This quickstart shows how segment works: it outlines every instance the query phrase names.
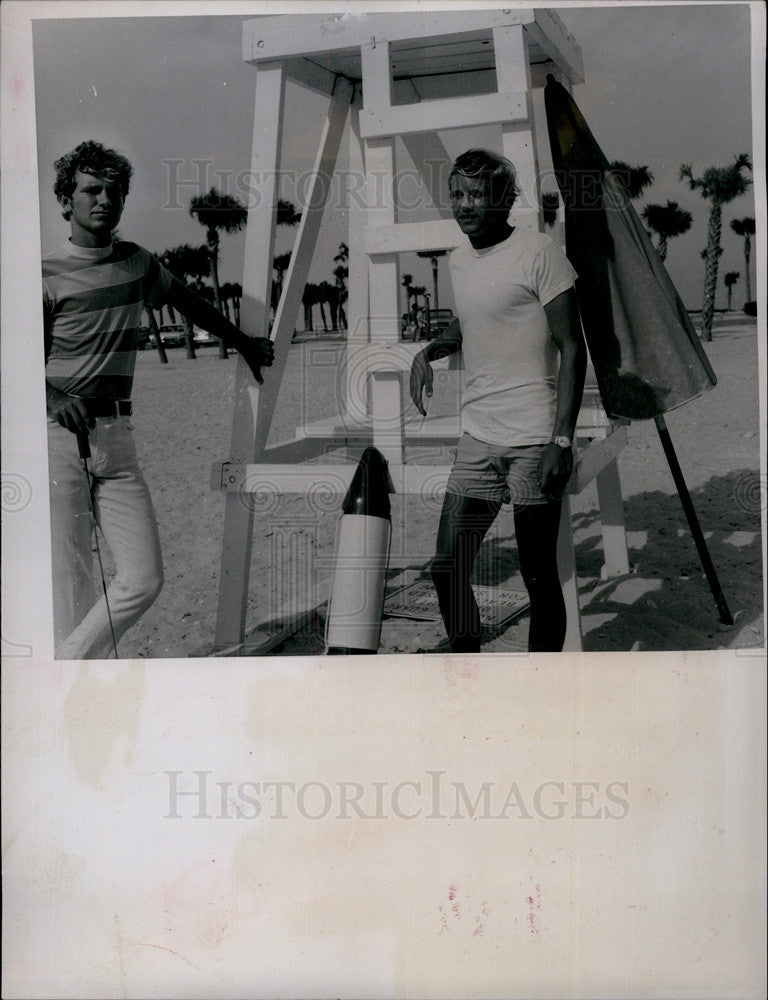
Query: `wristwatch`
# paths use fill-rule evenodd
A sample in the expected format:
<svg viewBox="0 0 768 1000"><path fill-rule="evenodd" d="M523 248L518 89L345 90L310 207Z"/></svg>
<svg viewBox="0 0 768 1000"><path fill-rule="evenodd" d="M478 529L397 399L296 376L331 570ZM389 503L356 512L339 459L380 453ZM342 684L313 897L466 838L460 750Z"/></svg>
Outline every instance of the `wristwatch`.
<svg viewBox="0 0 768 1000"><path fill-rule="evenodd" d="M556 436L552 438L550 443L556 444L560 448L564 450L568 449L572 447L572 442L568 437L564 436Z"/></svg>

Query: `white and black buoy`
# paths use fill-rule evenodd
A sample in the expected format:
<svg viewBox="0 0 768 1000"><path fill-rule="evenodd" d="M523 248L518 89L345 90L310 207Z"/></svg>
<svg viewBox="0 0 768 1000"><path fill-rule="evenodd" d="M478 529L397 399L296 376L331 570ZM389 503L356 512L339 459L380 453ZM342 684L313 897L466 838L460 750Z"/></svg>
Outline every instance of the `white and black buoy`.
<svg viewBox="0 0 768 1000"><path fill-rule="evenodd" d="M337 538L336 560L326 626L326 645L328 654L374 654L379 646L391 533L390 479L386 460L376 448L368 447L363 453L343 502Z"/></svg>

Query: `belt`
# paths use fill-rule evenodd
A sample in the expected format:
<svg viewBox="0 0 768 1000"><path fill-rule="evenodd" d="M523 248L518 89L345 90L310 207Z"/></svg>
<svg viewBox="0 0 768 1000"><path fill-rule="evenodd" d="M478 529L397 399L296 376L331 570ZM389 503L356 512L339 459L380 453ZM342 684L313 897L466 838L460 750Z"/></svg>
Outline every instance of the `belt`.
<svg viewBox="0 0 768 1000"><path fill-rule="evenodd" d="M132 404L130 400L119 400L96 398L85 398L81 397L85 403L89 415L96 417L107 417L132 416Z"/></svg>

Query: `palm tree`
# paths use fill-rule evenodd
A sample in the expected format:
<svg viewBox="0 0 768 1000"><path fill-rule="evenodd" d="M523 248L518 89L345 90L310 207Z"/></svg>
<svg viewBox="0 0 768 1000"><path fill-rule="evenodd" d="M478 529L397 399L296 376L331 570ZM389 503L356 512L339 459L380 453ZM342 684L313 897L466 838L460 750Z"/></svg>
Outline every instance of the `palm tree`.
<svg viewBox="0 0 768 1000"><path fill-rule="evenodd" d="M319 295L319 288L317 284L306 282L302 298L302 302L304 309L304 323L305 331L313 331L313 306L317 303Z"/></svg>
<svg viewBox="0 0 768 1000"><path fill-rule="evenodd" d="M746 302L752 302L750 267L751 243L751 238L755 233L755 219L751 217L746 217L741 219L735 219L731 221L731 227L735 234L744 238L745 278Z"/></svg>
<svg viewBox="0 0 768 1000"><path fill-rule="evenodd" d="M277 255L273 260L273 267L275 271L275 278L272 289L272 306L276 312L282 292L284 277L290 263L292 252Z"/></svg>
<svg viewBox="0 0 768 1000"><path fill-rule="evenodd" d="M161 363L168 364L168 358L162 341L160 332L156 318L154 314L154 310L149 306L145 306L145 312L148 319L150 329L158 350L158 355Z"/></svg>
<svg viewBox="0 0 768 1000"><path fill-rule="evenodd" d="M724 280L727 290L727 307L728 311L731 311L731 302L733 285L737 282L740 276L739 272L732 271L726 273L724 276Z"/></svg>
<svg viewBox="0 0 768 1000"><path fill-rule="evenodd" d="M410 286L410 293L413 297L413 305L412 309L414 321L418 322L419 304L419 297L424 298L424 305L422 308L426 314L427 303L426 296L426 286Z"/></svg>
<svg viewBox="0 0 768 1000"><path fill-rule="evenodd" d="M412 276L410 273L402 274L401 282L406 292L406 314L409 321L411 318L411 306L410 302L412 295Z"/></svg>
<svg viewBox="0 0 768 1000"><path fill-rule="evenodd" d="M338 292L338 324L340 329L347 329L347 319L345 305L348 298L347 282L349 271L348 267L343 265L339 265L334 269L333 274Z"/></svg>
<svg viewBox="0 0 768 1000"><path fill-rule="evenodd" d="M221 292L222 302L226 304L226 312L227 316L234 325L239 325L238 311L235 306L235 302L241 297L241 286L236 283L227 282L221 286Z"/></svg>
<svg viewBox="0 0 768 1000"><path fill-rule="evenodd" d="M236 326L240 327L240 303L242 296L242 284L235 282L231 284L232 292L232 298L234 317L234 322Z"/></svg>
<svg viewBox="0 0 768 1000"><path fill-rule="evenodd" d="M692 222L692 217L690 213L680 208L677 202L668 201L666 205L650 204L644 207L642 215L650 229L658 235L657 250L662 261L666 260L668 239L685 233L690 229Z"/></svg>
<svg viewBox="0 0 768 1000"><path fill-rule="evenodd" d="M275 281L272 283L270 303L273 313L273 318L277 310L281 296L285 274L289 266L292 255L291 251L277 256L273 260L273 267L276 273ZM302 216L293 203L285 199L279 199L276 211L276 226L295 227L301 220Z"/></svg>
<svg viewBox="0 0 768 1000"><path fill-rule="evenodd" d="M343 242L339 244L338 253L333 257L337 265L333 272L334 279L339 292L338 305L338 323L340 328L346 329L347 325L347 318L345 308L345 304L348 298L347 280L349 275L348 258L349 260L349 249L347 244Z"/></svg>
<svg viewBox="0 0 768 1000"><path fill-rule="evenodd" d="M302 215L290 201L283 199L279 199L278 202L276 216L276 225L280 226L283 225L290 227L294 227L301 221Z"/></svg>
<svg viewBox="0 0 768 1000"><path fill-rule="evenodd" d="M553 227L557 220L557 216L559 205L559 195L555 192L546 192L541 195L541 206L543 222L549 228Z"/></svg>
<svg viewBox="0 0 768 1000"><path fill-rule="evenodd" d="M654 177L648 166L631 166L622 161L613 161L610 166L612 172L630 199L634 200L640 197L643 191L653 183Z"/></svg>
<svg viewBox="0 0 768 1000"><path fill-rule="evenodd" d="M708 342L712 340L712 324L714 312L718 265L718 259L722 250L720 243L722 224L722 207L744 193L752 182L744 175L744 170L752 171L752 165L748 154L740 154L729 167L709 167L700 178L693 178L691 165L683 164L680 169L680 180L688 180L691 190L700 190L701 196L710 202L710 208L705 275L704 304L702 315L701 337Z"/></svg>
<svg viewBox="0 0 768 1000"><path fill-rule="evenodd" d="M193 285L195 291L211 305L215 305L215 297L213 288L200 279L196 279Z"/></svg>
<svg viewBox="0 0 768 1000"><path fill-rule="evenodd" d="M192 197L189 212L206 230L206 240L210 256L210 273L213 283L215 307L222 312L218 273L218 262L220 241L219 232L222 230L229 233L241 230L247 221L247 210L236 198L228 194L223 194L213 188L206 194ZM219 341L219 357L226 358L227 352L223 342Z"/></svg>
<svg viewBox="0 0 768 1000"><path fill-rule="evenodd" d="M417 256L424 258L428 258L431 262L433 279L434 305L434 309L439 309L438 290L438 268L439 258L446 255L447 251L445 248L441 250L433 250L417 252Z"/></svg>
<svg viewBox="0 0 768 1000"><path fill-rule="evenodd" d="M325 332L328 332L328 328L324 305L328 305L331 317L331 327L334 331L338 329L338 304L339 290L336 284L332 285L324 279L318 286L318 303L320 307Z"/></svg>
<svg viewBox="0 0 768 1000"><path fill-rule="evenodd" d="M192 247L186 244L166 250L159 258L164 267L180 281L185 285L189 285L188 279L198 280L208 275L210 266L210 257L206 247ZM192 359L196 358L192 327L183 313L180 317L185 334L186 352L187 358Z"/></svg>

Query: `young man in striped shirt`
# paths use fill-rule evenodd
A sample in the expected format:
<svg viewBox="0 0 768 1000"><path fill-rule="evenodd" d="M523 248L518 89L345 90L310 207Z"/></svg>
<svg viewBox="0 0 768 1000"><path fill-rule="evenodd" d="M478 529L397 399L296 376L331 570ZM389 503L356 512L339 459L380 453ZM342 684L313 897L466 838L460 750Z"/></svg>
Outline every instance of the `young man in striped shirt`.
<svg viewBox="0 0 768 1000"><path fill-rule="evenodd" d="M104 658L115 655L114 644L151 604L163 585L163 569L157 525L151 499L137 460L130 421L130 401L142 309L167 304L241 353L258 382L262 381L260 369L273 363L273 345L268 339L247 337L217 310L170 275L146 250L132 242L113 240L133 171L125 157L90 140L57 161L54 191L72 230L66 246L43 260L43 284L53 569L55 656L65 659ZM114 557L116 572L105 597L96 600L91 545L91 501L78 446L78 435L89 437L93 509Z"/></svg>

